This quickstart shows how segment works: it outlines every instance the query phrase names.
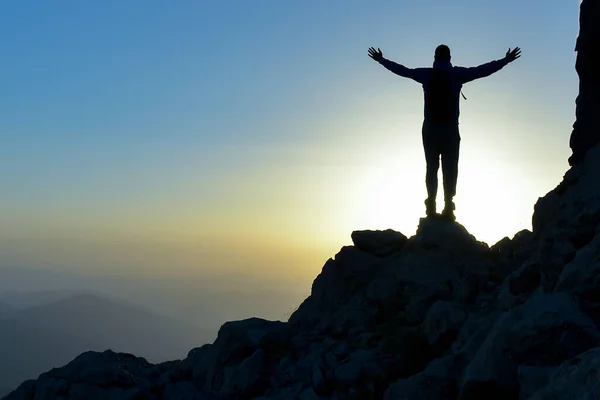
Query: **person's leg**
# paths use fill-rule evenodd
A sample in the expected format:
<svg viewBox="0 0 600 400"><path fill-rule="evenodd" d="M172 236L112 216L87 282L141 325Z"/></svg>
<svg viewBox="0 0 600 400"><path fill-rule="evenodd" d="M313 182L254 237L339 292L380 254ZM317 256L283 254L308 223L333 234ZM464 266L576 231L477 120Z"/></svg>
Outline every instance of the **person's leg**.
<svg viewBox="0 0 600 400"><path fill-rule="evenodd" d="M454 204L452 200L456 193L456 189L458 172L458 168L460 141L460 136L458 131L458 127L450 127L448 130L445 142L441 153L444 192L445 206L443 214L454 219Z"/></svg>
<svg viewBox="0 0 600 400"><path fill-rule="evenodd" d="M436 213L436 201L438 186L438 178L437 178L439 167L440 149L438 137L435 127L425 123L423 126L422 134L426 163L426 185L428 197L425 202L428 216Z"/></svg>

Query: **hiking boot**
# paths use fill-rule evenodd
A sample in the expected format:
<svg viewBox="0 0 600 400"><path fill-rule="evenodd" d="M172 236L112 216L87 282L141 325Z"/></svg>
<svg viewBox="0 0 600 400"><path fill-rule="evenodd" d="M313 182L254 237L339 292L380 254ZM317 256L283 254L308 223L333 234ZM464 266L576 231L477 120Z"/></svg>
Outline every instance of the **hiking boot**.
<svg viewBox="0 0 600 400"><path fill-rule="evenodd" d="M437 215L436 212L436 202L435 198L428 198L425 200L426 210L426 216L429 217L433 217Z"/></svg>
<svg viewBox="0 0 600 400"><path fill-rule="evenodd" d="M441 215L443 219L453 221L457 220L454 214L455 204L451 201L446 201L444 210L443 211Z"/></svg>

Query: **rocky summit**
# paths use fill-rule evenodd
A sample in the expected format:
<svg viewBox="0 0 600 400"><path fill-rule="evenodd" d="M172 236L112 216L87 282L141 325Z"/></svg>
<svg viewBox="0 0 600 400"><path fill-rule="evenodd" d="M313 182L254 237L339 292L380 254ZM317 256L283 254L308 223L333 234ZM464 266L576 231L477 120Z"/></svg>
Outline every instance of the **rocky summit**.
<svg viewBox="0 0 600 400"><path fill-rule="evenodd" d="M600 130L598 49L600 45L600 1L582 0L577 65L580 81L576 121L571 139L571 167L560 184L535 204L531 231L522 231L491 246L480 242L458 223L433 219L422 219L415 235L409 238L395 231L359 231L352 233L353 246L344 247L334 258L328 260L312 285L311 294L285 323L254 318L224 323L215 342L191 350L185 359L155 365L133 355L109 351L84 353L63 367L41 374L37 380L28 380L4 399L62 399L267 400L374 399L397 400L562 399L585 400L600 399Z"/></svg>

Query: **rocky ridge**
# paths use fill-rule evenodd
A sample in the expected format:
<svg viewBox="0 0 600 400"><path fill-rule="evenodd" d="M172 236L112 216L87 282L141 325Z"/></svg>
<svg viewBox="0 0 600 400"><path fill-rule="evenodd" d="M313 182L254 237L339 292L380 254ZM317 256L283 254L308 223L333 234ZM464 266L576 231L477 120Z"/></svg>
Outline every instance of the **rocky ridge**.
<svg viewBox="0 0 600 400"><path fill-rule="evenodd" d="M286 323L255 318L223 324L214 343L191 350L185 359L153 365L142 358L112 351L83 353L64 367L56 368L22 384L4 400L83 399L247 400L288 399L310 400L331 399L437 400L514 399L545 400L564 399L583 400L600 399L600 158L600 124L597 119L599 107L598 49L600 8L599 0L582 0L577 69L580 76L580 94L577 100L577 120L571 139L571 168L557 187L536 203L533 218L533 231L523 231L492 246L477 241L458 223L421 219L416 235L409 238L396 231L353 232L353 246L344 247L335 257L327 261L312 287L311 294Z"/></svg>

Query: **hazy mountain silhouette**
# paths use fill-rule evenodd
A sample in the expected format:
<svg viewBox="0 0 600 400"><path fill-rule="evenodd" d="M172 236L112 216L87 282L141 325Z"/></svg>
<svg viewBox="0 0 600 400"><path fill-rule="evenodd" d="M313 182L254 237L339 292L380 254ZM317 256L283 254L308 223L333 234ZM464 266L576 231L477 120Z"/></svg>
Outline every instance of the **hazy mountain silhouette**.
<svg viewBox="0 0 600 400"><path fill-rule="evenodd" d="M121 351L132 351L154 362L183 357L187 352L191 344L208 342L215 337L195 326L136 307L124 302L89 294L79 294L50 304L31 307L20 312L19 316L26 321L45 328L54 329L78 336L96 345Z"/></svg>
<svg viewBox="0 0 600 400"><path fill-rule="evenodd" d="M0 299L4 294L18 292L42 292L73 289L87 290L85 277L72 274L62 273L53 269L45 268L0 266Z"/></svg>
<svg viewBox="0 0 600 400"><path fill-rule="evenodd" d="M183 358L188 351L198 343L206 343L214 339L214 335L193 325L147 311L124 302L91 294L78 294L68 297L63 297L68 291L48 291L23 295L19 298L25 302L46 300L59 297L59 299L50 303L22 309L17 308L5 303L0 303L0 381L0 387L14 387L24 380L34 378L44 371L64 364L79 354L88 350L102 351L108 349L119 351L134 352L154 363L175 358Z"/></svg>
<svg viewBox="0 0 600 400"><path fill-rule="evenodd" d="M101 293L79 290L71 290L66 289L62 290L47 290L30 292L26 291L6 291L0 294L0 302L2 302L13 309L23 309L50 304L71 297L83 294L90 294L104 297Z"/></svg>
<svg viewBox="0 0 600 400"><path fill-rule="evenodd" d="M60 330L55 330L24 322L14 318L14 312L11 318L0 318L0 377L0 396L6 394L9 390L2 392L2 388L8 388L16 386L25 379L35 378L42 372L63 364L84 351L99 347L83 339Z"/></svg>
<svg viewBox="0 0 600 400"><path fill-rule="evenodd" d="M4 318L8 316L17 311L17 309L11 305L4 302L0 301L0 318Z"/></svg>
<svg viewBox="0 0 600 400"><path fill-rule="evenodd" d="M132 305L141 305L155 313L164 315L206 329L214 335L224 321L258 315L264 318L279 319L306 296L306 291L283 290L247 279L245 287L240 281L245 280L238 274L234 277L225 274L205 276L201 273L164 280L150 276L136 276L135 279L109 275L103 276L87 276L82 273L67 271L58 271L26 267L18 268L0 267L0 301L19 308L24 308L47 304L82 293L118 298L120 302L128 302ZM273 302L273 297L279 301Z"/></svg>

